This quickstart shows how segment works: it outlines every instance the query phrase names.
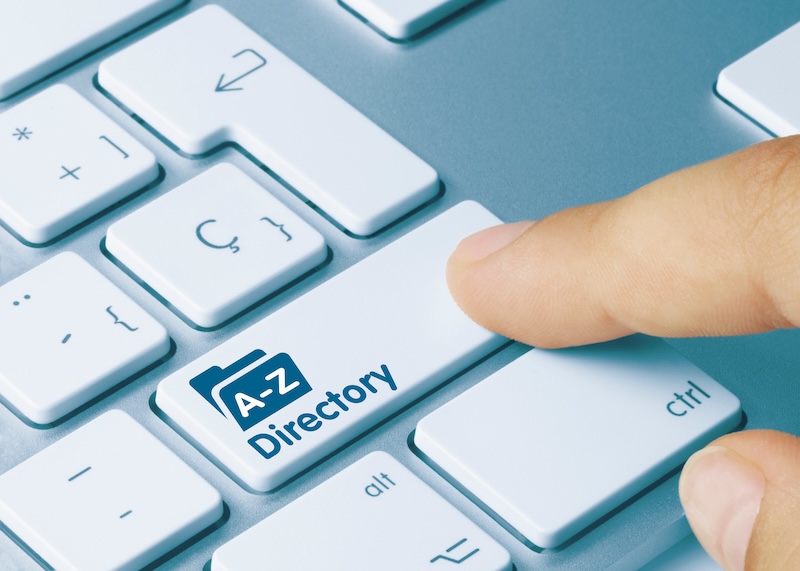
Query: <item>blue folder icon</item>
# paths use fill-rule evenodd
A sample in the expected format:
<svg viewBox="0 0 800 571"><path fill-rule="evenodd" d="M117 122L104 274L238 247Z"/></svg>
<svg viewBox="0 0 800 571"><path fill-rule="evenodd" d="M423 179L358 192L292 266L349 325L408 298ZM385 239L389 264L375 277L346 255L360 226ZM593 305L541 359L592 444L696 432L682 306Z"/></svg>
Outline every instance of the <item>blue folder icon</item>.
<svg viewBox="0 0 800 571"><path fill-rule="evenodd" d="M265 351L255 350L224 368L214 366L201 373L189 381L190 385L219 412L228 418L235 420L244 432L312 390L311 386L288 354L280 353L267 360Z"/></svg>

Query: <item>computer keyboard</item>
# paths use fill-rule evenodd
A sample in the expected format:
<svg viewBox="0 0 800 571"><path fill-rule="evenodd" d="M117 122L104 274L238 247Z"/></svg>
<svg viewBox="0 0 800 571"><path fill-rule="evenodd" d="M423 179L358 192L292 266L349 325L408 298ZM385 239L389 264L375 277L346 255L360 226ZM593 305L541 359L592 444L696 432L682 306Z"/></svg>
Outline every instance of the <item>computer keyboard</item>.
<svg viewBox="0 0 800 571"><path fill-rule="evenodd" d="M21 22L0 38L0 276L0 492L0 569L378 569L553 570L636 569L689 534L676 494L677 470L691 452L745 422L771 426L774 406L747 384L746 366L732 364L740 350L677 343L719 383L660 341L637 338L609 345L554 353L525 347L482 329L461 313L447 293L443 265L461 238L504 219L534 218L566 204L607 198L604 160L583 165L570 146L582 104L565 114L547 81L567 66L555 50L546 74L536 45L563 45L557 23L598 23L602 15L520 0L456 1L210 1L48 2L0 5L3 22ZM668 162L648 171L632 160L620 193L680 165ZM741 142L748 125L726 114L717 130L734 123L713 152ZM529 114L544 100L554 105L532 125ZM711 86L693 80L685 93L709 95ZM696 162L711 152L698 143L691 157ZM633 13L622 1L610 11L617 16ZM735 58L720 51L715 72ZM624 92L608 89L608 109ZM788 8L774 22L790 22Z"/></svg>

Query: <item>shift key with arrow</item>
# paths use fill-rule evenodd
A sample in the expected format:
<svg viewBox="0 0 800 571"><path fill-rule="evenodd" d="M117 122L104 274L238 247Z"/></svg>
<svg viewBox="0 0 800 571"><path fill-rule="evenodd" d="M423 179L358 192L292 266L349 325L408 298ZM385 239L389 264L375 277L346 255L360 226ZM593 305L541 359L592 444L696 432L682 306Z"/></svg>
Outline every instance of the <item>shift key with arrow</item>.
<svg viewBox="0 0 800 571"><path fill-rule="evenodd" d="M226 143L236 143L350 233L362 236L373 234L439 195L439 176L432 167L225 10L209 4L102 62L97 78L103 89L187 154L204 154Z"/></svg>

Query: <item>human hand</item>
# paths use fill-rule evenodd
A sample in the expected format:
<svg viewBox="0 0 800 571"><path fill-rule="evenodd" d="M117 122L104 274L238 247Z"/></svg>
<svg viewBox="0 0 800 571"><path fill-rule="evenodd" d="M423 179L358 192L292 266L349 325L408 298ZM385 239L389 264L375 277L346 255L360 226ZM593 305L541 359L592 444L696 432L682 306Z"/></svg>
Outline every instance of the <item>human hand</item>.
<svg viewBox="0 0 800 571"><path fill-rule="evenodd" d="M535 223L523 222L489 228L463 240L451 257L447 269L448 284L457 303L478 323L506 336L534 346L552 348L598 342L637 332L666 337L743 334L800 326L800 135L765 142L713 161L673 173L619 199L560 211ZM680 480L680 496L693 531L711 556L728 571L746 569L763 570L800 569L800 438L773 431L754 430L723 436L688 459Z"/></svg>

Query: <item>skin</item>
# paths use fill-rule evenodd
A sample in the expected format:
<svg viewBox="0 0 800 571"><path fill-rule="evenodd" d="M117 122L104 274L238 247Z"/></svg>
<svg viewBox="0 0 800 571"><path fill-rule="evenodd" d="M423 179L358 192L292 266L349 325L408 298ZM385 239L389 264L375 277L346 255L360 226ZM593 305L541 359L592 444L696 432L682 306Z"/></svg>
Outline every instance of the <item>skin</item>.
<svg viewBox="0 0 800 571"><path fill-rule="evenodd" d="M666 337L736 335L800 326L800 135L768 141L721 158L673 173L616 200L566 209L538 221L509 224L485 230L463 240L448 261L447 278L452 295L461 308L477 322L508 337L539 347L554 348L604 341L637 332ZM711 556L728 571L800 569L800 438L773 431L753 430L724 436L693 456L683 469L679 492L692 529Z"/></svg>

